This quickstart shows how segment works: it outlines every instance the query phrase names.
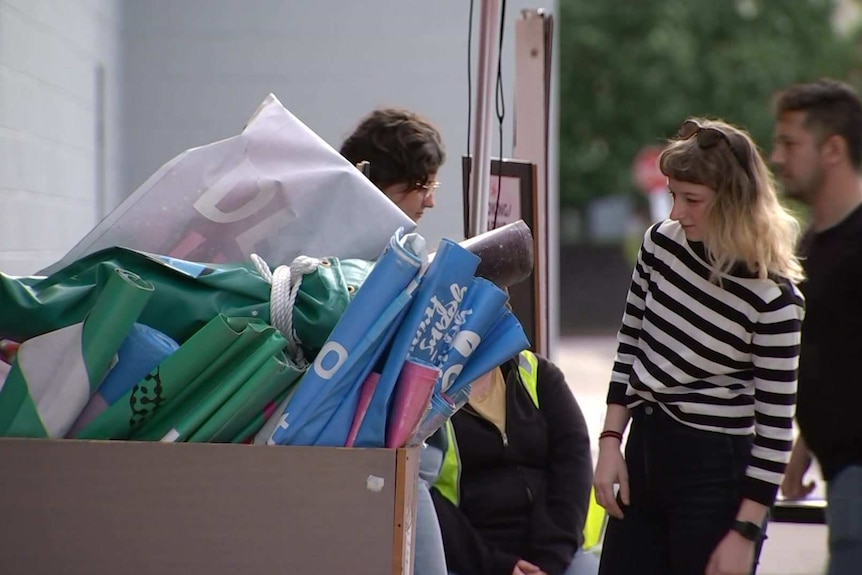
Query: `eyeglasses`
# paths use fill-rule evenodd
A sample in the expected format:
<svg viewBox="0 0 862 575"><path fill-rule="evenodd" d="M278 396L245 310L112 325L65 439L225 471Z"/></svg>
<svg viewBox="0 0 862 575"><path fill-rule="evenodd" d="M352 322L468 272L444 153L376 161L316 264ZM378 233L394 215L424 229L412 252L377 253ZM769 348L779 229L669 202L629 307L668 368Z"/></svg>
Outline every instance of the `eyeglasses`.
<svg viewBox="0 0 862 575"><path fill-rule="evenodd" d="M406 188L401 192L406 194L414 192L419 192L425 197L432 193L440 187L440 182L435 180L423 184L418 182L409 187Z"/></svg>
<svg viewBox="0 0 862 575"><path fill-rule="evenodd" d="M423 184L418 183L414 185L411 191L422 191L426 193L426 194L432 192L440 187L440 182L435 180L435 181L428 182Z"/></svg>
<svg viewBox="0 0 862 575"><path fill-rule="evenodd" d="M697 122L693 120L686 120L679 129L676 136L676 140L687 140L695 136L697 137L697 143L700 149L708 149L714 147L722 140L727 143L740 165L749 177L751 174L747 146L737 138L732 138L720 128L702 126Z"/></svg>

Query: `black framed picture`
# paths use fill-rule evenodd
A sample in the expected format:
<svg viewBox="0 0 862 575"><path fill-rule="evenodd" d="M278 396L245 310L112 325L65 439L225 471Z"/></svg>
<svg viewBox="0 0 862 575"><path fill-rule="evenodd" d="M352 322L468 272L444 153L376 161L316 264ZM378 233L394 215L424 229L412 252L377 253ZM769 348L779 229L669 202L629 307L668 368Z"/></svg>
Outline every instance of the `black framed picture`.
<svg viewBox="0 0 862 575"><path fill-rule="evenodd" d="M522 219L532 231L534 246L534 253L539 254L539 243L536 235L537 223L537 199L536 195L537 177L536 164L515 160L491 158L491 176L489 180L488 229L494 229ZM540 349L543 342L539 341L540 333L538 329L541 315L537 294L539 287L534 263L534 272L524 281L509 287L510 305L529 339L533 349ZM469 238L469 225L471 214L470 182L472 161L472 157L466 156L462 158L463 209L464 217L464 235Z"/></svg>

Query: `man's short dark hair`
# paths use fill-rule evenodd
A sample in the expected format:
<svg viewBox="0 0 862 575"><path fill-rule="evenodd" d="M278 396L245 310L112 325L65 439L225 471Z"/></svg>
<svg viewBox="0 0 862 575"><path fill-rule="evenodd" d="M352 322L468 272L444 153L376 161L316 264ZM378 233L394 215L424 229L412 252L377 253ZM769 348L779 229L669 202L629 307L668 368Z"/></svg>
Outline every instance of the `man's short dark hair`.
<svg viewBox="0 0 862 575"><path fill-rule="evenodd" d="M340 153L353 164L365 161L370 163L369 177L374 184L382 188L398 183L425 185L432 174L436 174L445 160L445 151L440 134L432 124L420 116L407 110L394 108L377 109L363 119L355 130L342 144Z"/></svg>
<svg viewBox="0 0 862 575"><path fill-rule="evenodd" d="M805 112L805 127L817 134L821 142L832 135L838 135L844 138L847 144L850 161L858 172L862 166L862 105L855 90L848 85L832 79L822 79L816 82L794 85L780 92L775 98L774 107L776 118L785 113L792 112Z"/></svg>

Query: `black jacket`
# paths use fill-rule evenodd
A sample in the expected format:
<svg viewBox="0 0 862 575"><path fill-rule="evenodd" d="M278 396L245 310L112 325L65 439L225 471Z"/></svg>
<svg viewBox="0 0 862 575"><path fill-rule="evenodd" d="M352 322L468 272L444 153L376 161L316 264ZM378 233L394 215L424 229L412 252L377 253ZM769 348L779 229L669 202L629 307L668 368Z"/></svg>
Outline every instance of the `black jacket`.
<svg viewBox="0 0 862 575"><path fill-rule="evenodd" d="M506 433L508 444L496 426L476 414L469 404L452 417L461 459L460 500L457 507L434 488L432 494L440 523L449 570L465 575L511 575L516 562L522 558L541 567L549 575L557 575L564 571L581 545L592 480L592 461L588 433L583 415L560 370L546 359L538 356L537 387L539 406L538 410L519 379L516 359L502 366L506 384Z"/></svg>
<svg viewBox="0 0 862 575"><path fill-rule="evenodd" d="M862 400L862 387L859 383L859 359L862 354L862 258L862 207L859 207L839 224L822 232L807 234L800 251L807 278L799 286L806 299L806 314L802 329L796 416L801 433L810 449L818 459L825 480L830 480L846 467L862 465L862 419L858 416Z"/></svg>

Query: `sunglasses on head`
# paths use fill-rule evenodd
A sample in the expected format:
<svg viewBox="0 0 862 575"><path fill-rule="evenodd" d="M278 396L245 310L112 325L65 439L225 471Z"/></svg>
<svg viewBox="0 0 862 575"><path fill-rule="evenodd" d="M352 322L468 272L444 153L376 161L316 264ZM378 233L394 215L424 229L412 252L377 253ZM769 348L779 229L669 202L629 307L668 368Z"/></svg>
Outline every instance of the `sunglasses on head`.
<svg viewBox="0 0 862 575"><path fill-rule="evenodd" d="M720 128L702 126L697 122L693 120L686 120L679 129L676 136L676 140L687 140L695 136L699 148L706 149L714 147L722 140L726 142L730 148L733 154L748 176L751 174L747 146L737 138L732 138Z"/></svg>

